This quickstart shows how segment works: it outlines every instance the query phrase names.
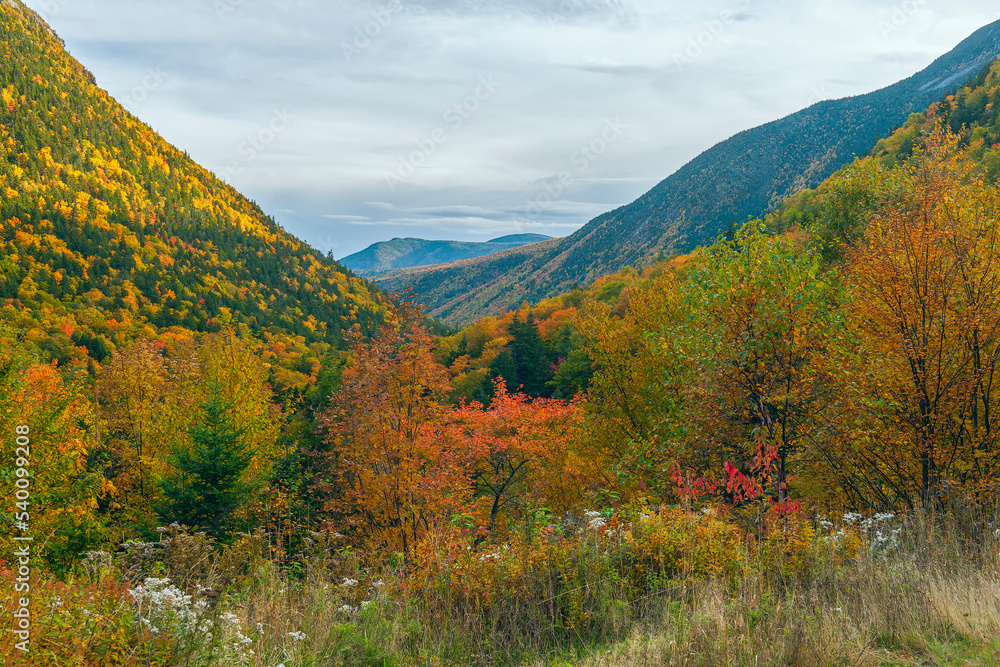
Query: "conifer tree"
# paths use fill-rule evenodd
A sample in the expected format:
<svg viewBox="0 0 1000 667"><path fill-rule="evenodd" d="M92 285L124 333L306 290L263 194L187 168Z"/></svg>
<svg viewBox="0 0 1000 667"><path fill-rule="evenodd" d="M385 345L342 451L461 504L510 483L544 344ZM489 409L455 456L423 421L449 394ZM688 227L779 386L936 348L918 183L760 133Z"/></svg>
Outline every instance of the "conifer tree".
<svg viewBox="0 0 1000 667"><path fill-rule="evenodd" d="M549 395L548 381L552 379L551 362L546 344L530 311L522 324L515 318L511 326L512 344L517 381L524 393L532 397L543 397Z"/></svg>
<svg viewBox="0 0 1000 667"><path fill-rule="evenodd" d="M244 441L245 429L236 429L228 413L232 406L222 400L220 387L214 386L210 400L200 406L203 416L200 424L189 429L192 445L175 447L169 460L177 471L174 475L160 481L162 498L157 507L157 513L164 522L177 522L195 529L203 530L212 537L223 540L231 533L232 513L250 498L254 489L242 480L243 473L251 463L254 452L246 449Z"/></svg>

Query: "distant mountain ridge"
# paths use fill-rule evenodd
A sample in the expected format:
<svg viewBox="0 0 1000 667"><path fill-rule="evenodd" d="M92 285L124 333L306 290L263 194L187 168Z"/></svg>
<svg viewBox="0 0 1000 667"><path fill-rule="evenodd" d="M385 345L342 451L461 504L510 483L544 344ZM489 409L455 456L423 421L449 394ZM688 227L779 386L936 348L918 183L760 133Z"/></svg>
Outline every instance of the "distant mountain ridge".
<svg viewBox="0 0 1000 667"><path fill-rule="evenodd" d="M660 255L683 253L710 242L727 230L772 211L788 196L817 185L856 156L867 154L876 142L904 123L912 112L922 111L970 78L1000 54L1000 20L982 28L920 72L896 84L865 95L820 102L787 117L742 132L702 153L634 202L600 216L560 242L521 253L513 263L511 256L489 256L435 270L401 271L379 282L388 290L412 288L434 316L452 324L461 324L561 293L628 266L646 265Z"/></svg>
<svg viewBox="0 0 1000 667"><path fill-rule="evenodd" d="M484 242L467 242L443 240L428 240L413 238L395 238L389 241L378 242L359 252L348 256L340 260L343 265L359 275L372 276L399 269L432 265L447 264L460 260L471 259L522 246L549 240L553 237L539 234L515 234L497 238Z"/></svg>

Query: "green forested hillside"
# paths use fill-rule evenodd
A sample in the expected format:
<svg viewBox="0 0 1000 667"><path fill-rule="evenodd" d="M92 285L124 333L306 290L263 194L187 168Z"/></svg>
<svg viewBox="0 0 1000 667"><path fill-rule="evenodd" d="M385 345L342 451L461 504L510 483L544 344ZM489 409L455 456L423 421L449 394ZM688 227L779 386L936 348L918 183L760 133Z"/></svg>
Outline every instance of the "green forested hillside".
<svg viewBox="0 0 1000 667"><path fill-rule="evenodd" d="M342 344L342 331L356 321L368 330L381 319L382 297L343 267L286 232L260 208L173 147L96 86L92 75L66 52L60 39L35 15L16 1L0 4L0 217L0 320L25 331L26 336L61 361L105 361L117 347L137 336L150 337L160 332L210 332L225 327L244 328L286 350L287 381L294 383L313 374L312 363L328 348Z"/></svg>
<svg viewBox="0 0 1000 667"><path fill-rule="evenodd" d="M870 194L863 189L865 169L877 164L885 168L892 168L910 159L914 152L922 148L935 123L941 122L960 137L964 147L968 150L967 157L972 160L987 182L994 184L1000 179L1000 61L995 61L980 72L977 77L924 112L912 114L903 126L875 144L869 157L846 167L814 189L806 189L791 197L765 219L771 231L782 232L797 228L817 229L825 238L828 253L836 253L839 245L853 242L859 236Z"/></svg>

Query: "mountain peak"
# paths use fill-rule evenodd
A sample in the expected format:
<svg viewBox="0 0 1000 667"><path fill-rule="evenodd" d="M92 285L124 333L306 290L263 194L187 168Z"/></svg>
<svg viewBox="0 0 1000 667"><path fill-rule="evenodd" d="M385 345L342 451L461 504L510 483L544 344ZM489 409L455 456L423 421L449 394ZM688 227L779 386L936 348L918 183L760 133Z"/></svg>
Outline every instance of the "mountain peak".
<svg viewBox="0 0 1000 667"><path fill-rule="evenodd" d="M443 264L490 255L501 251L549 240L553 237L538 234L514 234L497 238L484 242L467 242L443 240L428 240L412 238L394 238L390 241L378 242L359 252L348 256L341 260L343 264L360 275L377 276L394 270Z"/></svg>
<svg viewBox="0 0 1000 667"><path fill-rule="evenodd" d="M383 296L341 266L287 232L257 206L164 140L95 85L91 74L71 57L39 16L13 0L0 0L0 322L27 331L61 362L102 362L118 347L138 338L169 337L176 339L230 327L263 337L280 347L289 371L280 377L282 384L304 383L318 355L344 344L343 330L358 322L366 330L377 328L384 310Z"/></svg>

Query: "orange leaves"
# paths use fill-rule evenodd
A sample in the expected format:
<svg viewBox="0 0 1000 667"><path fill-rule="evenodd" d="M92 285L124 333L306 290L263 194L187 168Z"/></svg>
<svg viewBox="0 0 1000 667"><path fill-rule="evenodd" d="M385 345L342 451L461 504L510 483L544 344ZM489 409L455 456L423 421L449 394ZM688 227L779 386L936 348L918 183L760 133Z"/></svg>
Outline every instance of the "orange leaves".
<svg viewBox="0 0 1000 667"><path fill-rule="evenodd" d="M522 393L509 394L502 378L494 380L495 394L489 410L483 410L481 405L475 403L461 407L454 415L455 423L460 426L468 440L467 451L474 457L487 457L504 456L512 452L522 452L528 456L544 456L556 446L552 436L561 431L578 417L578 410L574 404L551 399L530 399Z"/></svg>
<svg viewBox="0 0 1000 667"><path fill-rule="evenodd" d="M564 459L571 450L573 432L582 423L582 411L577 403L548 399L531 400L521 393L509 394L501 377L495 380L495 396L488 411L478 404L463 405L451 416L449 428L461 451L478 493L489 500L489 528L493 527L500 512L510 500L509 495L518 490L524 495L533 490L538 494L548 495L558 503L561 499L551 497L551 490L559 489L558 478L562 472L562 466L552 464ZM530 482L533 489L521 488Z"/></svg>
<svg viewBox="0 0 1000 667"><path fill-rule="evenodd" d="M995 451L997 425L993 419L1000 397L994 388L1000 350L1000 200L994 188L975 176L959 138L933 118L930 133L924 137L926 148L918 148L910 161L883 175L888 195L874 209L862 243L851 255L851 279L859 293L850 314L863 338L868 361L866 392L877 402L889 401L896 407L894 414L878 413L877 424L888 433L877 451L862 452L871 472L908 504L930 503L943 486L970 481L973 486L995 477L995 467L977 463L976 451Z"/></svg>
<svg viewBox="0 0 1000 667"><path fill-rule="evenodd" d="M327 457L329 482L318 489L328 495L327 510L343 517L340 524L353 529L357 540L374 553L410 552L423 537L457 512L474 510L473 492L483 497L484 515L479 518L491 528L514 493L523 494L557 487L546 483L546 465L566 455L570 434L581 419L577 405L551 400L529 401L524 395L509 395L498 378L494 402L488 411L478 404L455 407L443 404L450 388L446 369L432 358L432 339L420 322L418 310L403 305L376 339L366 342L355 332L351 364L344 372L342 388L331 397L331 408L320 418L333 449Z"/></svg>
<svg viewBox="0 0 1000 667"><path fill-rule="evenodd" d="M324 485L332 497L327 502L328 510L342 514L346 525L363 529L362 541L372 552L408 554L429 526L446 518L450 507L467 496L467 485L445 440L434 437L444 410L441 404L449 388L444 367L432 360L430 335L420 323L419 310L403 304L374 340L365 343L358 329L353 330L352 365L345 371L341 388L331 398L331 407L320 417L333 450L327 458L333 483Z"/></svg>

